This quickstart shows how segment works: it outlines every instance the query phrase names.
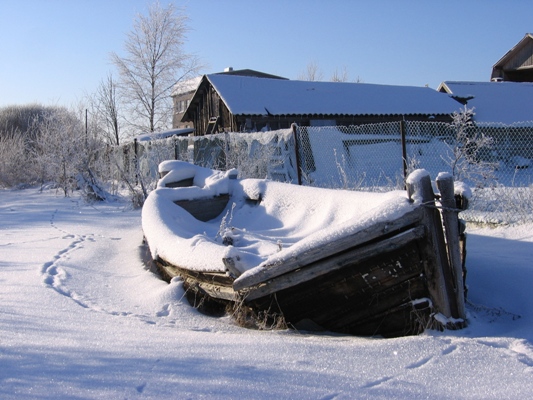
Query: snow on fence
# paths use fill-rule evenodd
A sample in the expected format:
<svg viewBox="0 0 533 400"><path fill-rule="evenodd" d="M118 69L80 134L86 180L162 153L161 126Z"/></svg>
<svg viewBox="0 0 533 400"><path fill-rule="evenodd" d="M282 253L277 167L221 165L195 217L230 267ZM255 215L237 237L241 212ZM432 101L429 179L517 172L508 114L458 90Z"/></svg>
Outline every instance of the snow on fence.
<svg viewBox="0 0 533 400"><path fill-rule="evenodd" d="M157 164L166 159L177 159L216 169L238 168L240 177L265 178L298 184L334 188L380 191L404 188L406 174L417 168L425 168L432 177L443 171L451 173L456 180L465 182L474 190L469 209L462 217L472 221L502 223L531 221L533 217L533 123L509 126L497 125L457 125L438 122L399 121L356 126L308 127L296 127L286 130L250 133L222 133L204 136L175 137L151 142L135 142L128 154L135 153L136 157L128 157L137 164L128 169L136 171L148 190L153 188L157 179Z"/></svg>

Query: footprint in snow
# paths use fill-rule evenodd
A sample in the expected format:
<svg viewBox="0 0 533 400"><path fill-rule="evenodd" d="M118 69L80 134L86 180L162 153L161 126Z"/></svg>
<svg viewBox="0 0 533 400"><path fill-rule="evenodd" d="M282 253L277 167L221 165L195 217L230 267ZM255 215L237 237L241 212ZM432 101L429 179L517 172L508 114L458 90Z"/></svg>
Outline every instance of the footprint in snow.
<svg viewBox="0 0 533 400"><path fill-rule="evenodd" d="M456 350L457 350L457 345L452 345L448 347L441 352L442 355L446 355L450 354Z"/></svg>
<svg viewBox="0 0 533 400"><path fill-rule="evenodd" d="M405 367L408 369L414 369L419 368L425 365L431 361L433 357L434 356L430 356L421 359Z"/></svg>
<svg viewBox="0 0 533 400"><path fill-rule="evenodd" d="M161 310L156 313L156 316L159 317L165 317L169 316L170 312L170 306L171 305L167 304L163 306Z"/></svg>
<svg viewBox="0 0 533 400"><path fill-rule="evenodd" d="M393 377L383 377L383 378L370 382L363 386L363 388L370 388L378 386L389 381L393 379Z"/></svg>

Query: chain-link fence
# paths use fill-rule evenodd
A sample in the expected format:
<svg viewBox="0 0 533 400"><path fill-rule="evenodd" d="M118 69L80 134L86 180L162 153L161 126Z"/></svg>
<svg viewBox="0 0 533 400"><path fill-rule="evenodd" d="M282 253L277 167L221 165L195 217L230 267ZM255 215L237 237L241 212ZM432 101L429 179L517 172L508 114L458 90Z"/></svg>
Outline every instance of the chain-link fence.
<svg viewBox="0 0 533 400"><path fill-rule="evenodd" d="M471 205L464 217L472 221L506 223L532 220L533 202L533 123L528 126L509 126L489 124L477 125L457 125L439 122L402 121L347 127L298 127L301 163L299 163L303 184L327 187L338 187L350 189L380 191L403 188L405 175L417 168L425 168L434 180L439 172L450 172L456 180L464 182L472 189Z"/></svg>
<svg viewBox="0 0 533 400"><path fill-rule="evenodd" d="M439 170L452 173L455 179L467 183L472 189L471 209L465 213L465 217L472 221L499 223L507 223L533 221L533 123L516 125L490 124L481 124L459 127L436 123L407 123L409 135L413 138L417 135L425 139L408 146L409 161L411 168L425 168L434 176Z"/></svg>
<svg viewBox="0 0 533 400"><path fill-rule="evenodd" d="M473 191L470 208L464 215L467 220L500 223L529 221L533 220L533 127L484 125L459 126L440 122L422 122L402 121L344 127L294 127L288 130L251 133L227 133L195 137L179 137L149 142L138 142L136 153L140 176L148 182L146 186L151 189L157 179L157 164L166 159L177 159L216 169L238 168L241 177L265 178L298 184L355 190L384 191L403 188L406 174L417 168L425 168L434 180L439 172L448 172L471 187Z"/></svg>
<svg viewBox="0 0 533 400"><path fill-rule="evenodd" d="M148 190L153 189L158 178L157 168L160 162L169 159L182 160L213 169L225 170L235 168L239 170L239 177L246 178L265 178L285 182L297 183L297 172L295 154L295 136L292 129L274 131L250 133L224 133L200 136L175 137L153 141L137 141L127 146L126 154L135 154L136 165L131 165L128 170L138 170L138 179L142 180Z"/></svg>

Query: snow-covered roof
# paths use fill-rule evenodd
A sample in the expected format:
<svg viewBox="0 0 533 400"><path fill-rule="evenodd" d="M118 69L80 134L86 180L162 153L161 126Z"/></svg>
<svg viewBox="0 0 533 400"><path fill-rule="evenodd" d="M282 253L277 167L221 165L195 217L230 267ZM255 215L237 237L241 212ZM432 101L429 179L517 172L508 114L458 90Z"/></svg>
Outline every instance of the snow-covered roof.
<svg viewBox="0 0 533 400"><path fill-rule="evenodd" d="M439 86L439 90L445 91L455 97L467 100L467 108L474 108L474 121L486 123L520 124L528 121L532 126L533 116L533 83L517 82L468 82L448 81L443 83Z"/></svg>
<svg viewBox="0 0 533 400"><path fill-rule="evenodd" d="M136 136L137 141L148 141L164 139L174 136L185 136L190 134L194 132L194 129L190 128L184 128L180 129L174 129L163 131L143 134Z"/></svg>
<svg viewBox="0 0 533 400"><path fill-rule="evenodd" d="M407 115L433 114L440 115L450 114L458 110L458 104L448 96L427 87L399 86L359 83L302 81L261 78L220 74L212 74L205 77L219 94L232 114L237 115Z"/></svg>
<svg viewBox="0 0 533 400"><path fill-rule="evenodd" d="M202 76L198 76L187 80L181 81L175 84L172 90L171 96L173 97L179 95L188 93L193 92L196 90L200 82L201 82Z"/></svg>

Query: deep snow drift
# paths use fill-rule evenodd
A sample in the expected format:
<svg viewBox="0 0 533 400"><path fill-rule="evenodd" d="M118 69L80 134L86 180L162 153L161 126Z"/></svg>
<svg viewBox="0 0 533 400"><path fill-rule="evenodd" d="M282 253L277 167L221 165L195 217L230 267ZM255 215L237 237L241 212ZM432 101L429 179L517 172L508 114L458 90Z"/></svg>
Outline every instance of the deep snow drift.
<svg viewBox="0 0 533 400"><path fill-rule="evenodd" d="M468 328L459 331L427 332L420 336L392 339L368 338L289 331L254 331L236 327L228 317L218 319L200 315L184 301L181 283L175 279L169 286L145 268L142 259L141 212L120 203L86 205L76 197L64 198L51 191L40 193L33 189L0 192L0 399L115 398L212 398L415 399L419 398L526 399L533 393L533 303L531 292L533 277L533 226L504 227L495 229L468 227Z"/></svg>

